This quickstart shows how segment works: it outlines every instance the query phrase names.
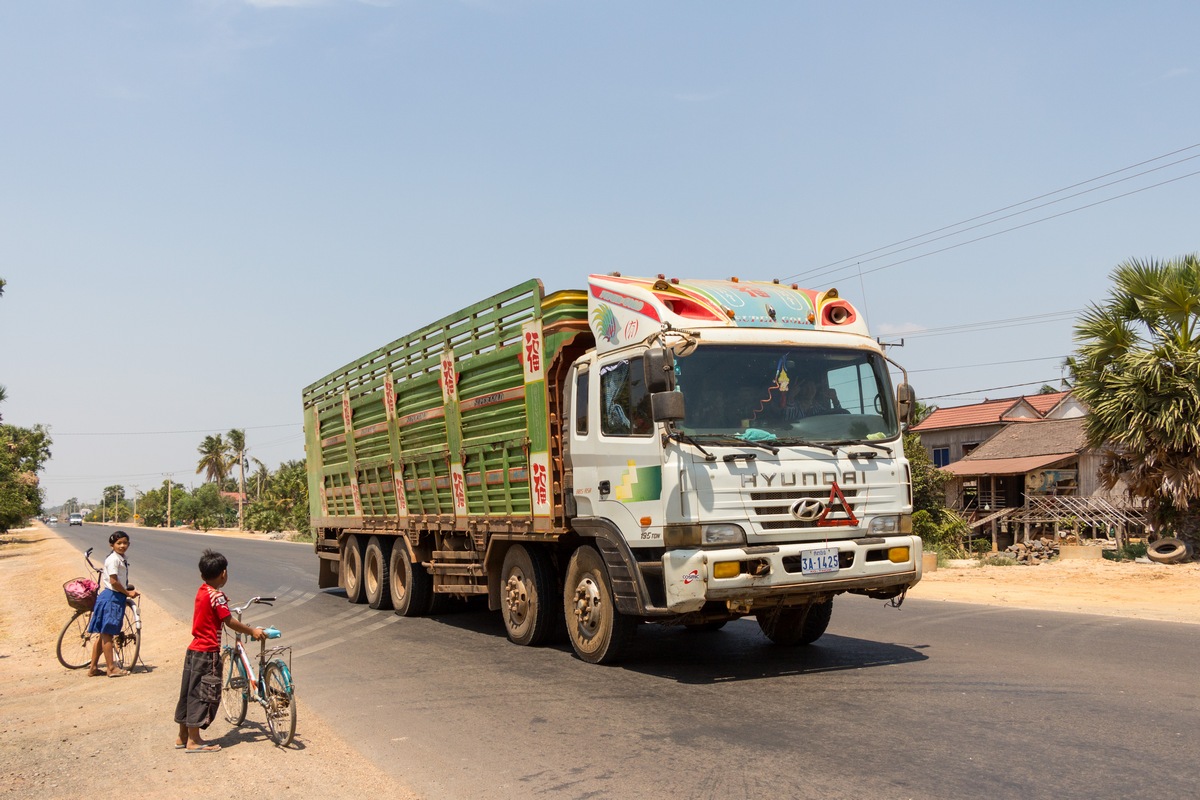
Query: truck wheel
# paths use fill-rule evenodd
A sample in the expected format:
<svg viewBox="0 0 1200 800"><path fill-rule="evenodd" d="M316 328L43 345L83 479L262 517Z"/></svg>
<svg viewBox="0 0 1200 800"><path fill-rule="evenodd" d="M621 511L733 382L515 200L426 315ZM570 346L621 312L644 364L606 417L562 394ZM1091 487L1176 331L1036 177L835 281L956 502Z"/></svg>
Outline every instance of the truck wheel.
<svg viewBox="0 0 1200 800"><path fill-rule="evenodd" d="M433 598L432 585L432 578L422 566L409 561L407 549L402 543L398 542L392 547L389 563L389 595L396 614L406 617L417 617L426 615L430 609Z"/></svg>
<svg viewBox="0 0 1200 800"><path fill-rule="evenodd" d="M365 600L365 596L363 576L363 550L361 540L357 535L351 534L346 537L342 555L342 578L348 601L354 604L362 604Z"/></svg>
<svg viewBox="0 0 1200 800"><path fill-rule="evenodd" d="M389 583L390 569L389 558L392 543L390 539L383 539L373 535L368 542L363 558L363 581L367 604L373 609L391 609L392 603Z"/></svg>
<svg viewBox="0 0 1200 800"><path fill-rule="evenodd" d="M798 646L811 644L823 635L831 619L832 598L823 603L816 603L803 608L779 608L758 614L756 618L762 632L774 643L781 646Z"/></svg>
<svg viewBox="0 0 1200 800"><path fill-rule="evenodd" d="M555 604L552 599L555 582L553 567L544 550L537 548L531 549L519 544L510 547L505 556L501 572L501 610L508 638L515 644L536 646L545 643L553 629Z"/></svg>
<svg viewBox="0 0 1200 800"><path fill-rule="evenodd" d="M576 550L569 561L564 588L564 610L569 639L578 657L587 662L597 664L611 664L619 659L636 630L637 620L621 613L616 609L610 580L601 556L595 548L585 545Z"/></svg>

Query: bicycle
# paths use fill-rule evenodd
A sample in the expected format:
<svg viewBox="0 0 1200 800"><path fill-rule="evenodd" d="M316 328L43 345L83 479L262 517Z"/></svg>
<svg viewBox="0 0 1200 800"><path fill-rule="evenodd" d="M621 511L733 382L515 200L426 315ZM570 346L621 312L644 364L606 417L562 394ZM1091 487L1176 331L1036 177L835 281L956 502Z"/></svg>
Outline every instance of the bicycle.
<svg viewBox="0 0 1200 800"><path fill-rule="evenodd" d="M221 697L221 706L224 718L236 728L245 721L249 699L253 698L265 711L269 735L277 745L286 746L294 738L296 723L295 689L290 668L291 646L276 646L268 649L265 640L260 642L257 673L243 644L244 634L230 633L232 644L223 645L220 660L223 678ZM229 609L240 623L244 611L254 604L271 605L275 597L254 597L242 606ZM278 629L264 628L268 638L277 640L282 634Z"/></svg>
<svg viewBox="0 0 1200 800"><path fill-rule="evenodd" d="M67 602L76 612L65 624L58 638L56 653L61 664L68 669L79 669L90 666L95 634L88 631L96 594L81 598L67 592ZM140 596L125 605L125 614L121 631L113 637L113 655L115 664L120 668L132 671L140 654L141 635ZM104 571L89 560L93 549L89 548L84 555L88 567L96 576L98 585ZM69 581L65 587L76 581Z"/></svg>

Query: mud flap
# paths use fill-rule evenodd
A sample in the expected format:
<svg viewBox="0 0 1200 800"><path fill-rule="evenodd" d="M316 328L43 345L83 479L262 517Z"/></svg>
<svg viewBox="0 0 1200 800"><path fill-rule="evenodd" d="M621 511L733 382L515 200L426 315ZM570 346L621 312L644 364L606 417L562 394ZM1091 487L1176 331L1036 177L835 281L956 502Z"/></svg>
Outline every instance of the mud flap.
<svg viewBox="0 0 1200 800"><path fill-rule="evenodd" d="M675 550L665 553L662 560L667 607L674 613L685 613L699 610L704 605L706 598L708 576L706 555L703 551Z"/></svg>

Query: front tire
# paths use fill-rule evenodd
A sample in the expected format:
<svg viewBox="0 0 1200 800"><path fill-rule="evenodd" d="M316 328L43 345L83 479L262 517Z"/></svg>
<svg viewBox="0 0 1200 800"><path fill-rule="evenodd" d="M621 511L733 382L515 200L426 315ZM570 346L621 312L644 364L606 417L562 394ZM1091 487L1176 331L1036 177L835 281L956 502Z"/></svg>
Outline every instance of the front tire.
<svg viewBox="0 0 1200 800"><path fill-rule="evenodd" d="M432 577L419 563L415 564L409 560L407 549L402 542L397 541L392 548L389 564L389 595L396 614L406 617L420 617L429 613L433 599L433 590Z"/></svg>
<svg viewBox="0 0 1200 800"><path fill-rule="evenodd" d="M346 591L348 601L353 604L362 604L366 599L363 575L363 548L361 540L357 535L351 534L346 537L343 549L341 567L343 584Z"/></svg>
<svg viewBox="0 0 1200 800"><path fill-rule="evenodd" d="M58 638L56 651L57 657L61 664L68 669L79 669L89 666L91 662L92 636L87 630L90 619L90 612L83 610L77 610L64 626Z"/></svg>
<svg viewBox="0 0 1200 800"><path fill-rule="evenodd" d="M532 646L544 644L553 631L555 604L552 600L555 578L552 563L543 549L526 547L518 544L509 548L505 555L501 572L501 608L507 636L514 644Z"/></svg>
<svg viewBox="0 0 1200 800"><path fill-rule="evenodd" d="M113 649L114 661L119 668L132 671L136 665L140 652L140 632L137 627L134 612L130 602L127 602L125 607L122 628L119 634L113 636Z"/></svg>
<svg viewBox="0 0 1200 800"><path fill-rule="evenodd" d="M288 674L281 662L275 661L266 666L262 677L263 689L267 702L267 725L272 740L279 746L287 746L294 738L296 723L296 706L293 688Z"/></svg>
<svg viewBox="0 0 1200 800"><path fill-rule="evenodd" d="M247 711L249 684L244 667L233 651L225 648L221 654L222 683L221 702L222 713L227 722L236 727L241 725L245 720Z"/></svg>
<svg viewBox="0 0 1200 800"><path fill-rule="evenodd" d="M591 664L611 664L619 660L636 631L637 620L617 611L607 570L598 551L588 544L577 549L570 559L564 585L564 612L569 639L578 657Z"/></svg>
<svg viewBox="0 0 1200 800"><path fill-rule="evenodd" d="M808 645L820 638L826 630L831 618L832 610L832 598L823 603L813 603L806 607L792 608L779 608L758 614L756 618L762 632L773 642L778 645L788 647Z"/></svg>
<svg viewBox="0 0 1200 800"><path fill-rule="evenodd" d="M363 561L363 579L366 602L373 609L392 609L392 600L390 592L390 566L389 562L392 543L390 539L372 536L365 549Z"/></svg>

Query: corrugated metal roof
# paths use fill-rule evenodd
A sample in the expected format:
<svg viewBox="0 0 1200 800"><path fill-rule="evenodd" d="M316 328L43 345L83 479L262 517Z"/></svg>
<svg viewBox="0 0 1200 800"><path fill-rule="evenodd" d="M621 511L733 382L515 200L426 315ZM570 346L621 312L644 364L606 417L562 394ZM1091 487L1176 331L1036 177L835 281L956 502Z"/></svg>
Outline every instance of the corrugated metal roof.
<svg viewBox="0 0 1200 800"><path fill-rule="evenodd" d="M1083 417L1051 420L1038 420L1009 424L967 455L963 460L1003 459L1066 453L1078 453L1087 447Z"/></svg>
<svg viewBox="0 0 1200 800"><path fill-rule="evenodd" d="M941 468L959 477L972 476L1001 475L1011 475L1024 474L1044 466L1075 457L1078 453L1070 452L1047 455L992 459L963 459Z"/></svg>

